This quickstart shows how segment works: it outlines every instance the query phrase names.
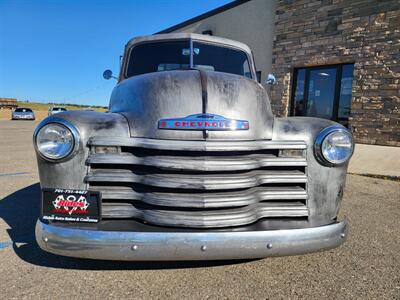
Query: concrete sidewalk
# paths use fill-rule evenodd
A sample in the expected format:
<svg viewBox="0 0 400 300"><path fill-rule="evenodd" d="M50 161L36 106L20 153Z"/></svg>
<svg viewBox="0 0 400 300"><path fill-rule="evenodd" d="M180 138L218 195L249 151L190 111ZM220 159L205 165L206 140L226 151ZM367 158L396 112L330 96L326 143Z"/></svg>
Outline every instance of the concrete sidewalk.
<svg viewBox="0 0 400 300"><path fill-rule="evenodd" d="M374 145L356 144L355 149L353 156L350 161L348 172L356 174L365 174L400 177L400 147L378 146Z"/></svg>

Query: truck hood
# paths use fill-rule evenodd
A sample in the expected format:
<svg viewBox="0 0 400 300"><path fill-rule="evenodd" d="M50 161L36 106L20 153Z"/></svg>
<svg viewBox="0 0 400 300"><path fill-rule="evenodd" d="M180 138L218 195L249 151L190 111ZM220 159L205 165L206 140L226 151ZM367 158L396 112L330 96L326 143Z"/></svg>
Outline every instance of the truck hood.
<svg viewBox="0 0 400 300"><path fill-rule="evenodd" d="M160 139L171 139L194 140L213 139L217 140L232 139L246 140L265 139L271 139L272 135L273 116L267 94L263 87L254 81L241 76L219 72L190 70L182 71L167 71L147 74L131 77L119 83L112 92L110 103L110 111L120 113L125 116L129 123L131 136ZM245 130L208 130L206 134L204 130L195 130L159 129L159 120L164 119L184 118L196 114L211 114L221 116L227 119L248 121L249 128Z"/></svg>

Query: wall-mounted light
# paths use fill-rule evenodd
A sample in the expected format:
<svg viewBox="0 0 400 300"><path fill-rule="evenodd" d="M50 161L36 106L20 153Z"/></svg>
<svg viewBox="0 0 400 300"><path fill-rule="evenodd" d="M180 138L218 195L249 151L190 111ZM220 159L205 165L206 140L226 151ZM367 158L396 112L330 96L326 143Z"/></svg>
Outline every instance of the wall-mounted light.
<svg viewBox="0 0 400 300"><path fill-rule="evenodd" d="M331 76L330 75L330 74L323 72L321 72L317 74L320 76L327 77Z"/></svg>

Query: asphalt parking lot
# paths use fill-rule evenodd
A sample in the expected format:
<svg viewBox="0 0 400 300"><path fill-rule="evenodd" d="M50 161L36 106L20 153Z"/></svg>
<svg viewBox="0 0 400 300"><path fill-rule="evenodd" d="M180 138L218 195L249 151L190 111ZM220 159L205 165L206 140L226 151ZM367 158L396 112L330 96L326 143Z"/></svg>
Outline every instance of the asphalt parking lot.
<svg viewBox="0 0 400 300"><path fill-rule="evenodd" d="M34 225L39 213L39 188L36 162L31 140L33 129L37 122L0 120L0 298L75 298L79 297L106 298L262 298L266 299L317 298L400 299L400 182L371 178L349 174L340 217L346 215L350 221L350 233L347 242L339 248L325 252L298 256L245 261L201 262L122 262L94 261L60 257L42 252L34 240Z"/></svg>

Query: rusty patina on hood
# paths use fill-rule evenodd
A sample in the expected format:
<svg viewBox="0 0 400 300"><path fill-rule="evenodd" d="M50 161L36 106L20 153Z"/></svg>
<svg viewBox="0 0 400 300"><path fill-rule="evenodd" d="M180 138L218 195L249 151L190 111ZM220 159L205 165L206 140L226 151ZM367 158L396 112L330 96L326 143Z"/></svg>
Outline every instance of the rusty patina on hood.
<svg viewBox="0 0 400 300"><path fill-rule="evenodd" d="M130 128L131 136L162 139L186 139L190 140L215 139L239 139L244 140L271 139L272 133L273 118L267 94L259 84L242 76L211 71L207 72L202 71L207 80L202 82L199 70L189 71L167 71L136 76L126 79L116 86L111 96L110 111L121 113L127 118ZM192 131L158 130L158 120L168 118L181 118L200 113L207 113L219 115L231 119L247 120L249 124L249 130L241 131L209 131L206 138L202 130ZM207 94L207 104L204 108L204 89Z"/></svg>

